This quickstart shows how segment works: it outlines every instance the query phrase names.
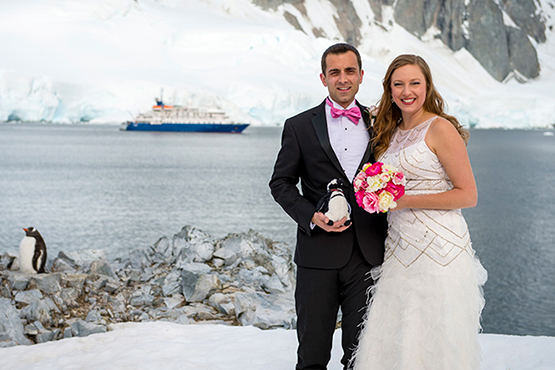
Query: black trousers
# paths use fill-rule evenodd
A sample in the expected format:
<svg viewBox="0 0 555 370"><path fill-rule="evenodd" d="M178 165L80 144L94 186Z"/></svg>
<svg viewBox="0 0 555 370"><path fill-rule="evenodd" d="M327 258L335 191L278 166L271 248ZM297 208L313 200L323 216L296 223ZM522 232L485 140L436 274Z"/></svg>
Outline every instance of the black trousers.
<svg viewBox="0 0 555 370"><path fill-rule="evenodd" d="M354 349L357 345L360 328L367 305L367 290L374 283L368 273L372 266L367 263L362 255L359 246L355 245L349 262L343 267L339 269L318 269L301 267L297 267L297 278L295 295L297 316L298 356L296 370L320 369L326 369L331 357L332 342L339 308L342 312L342 340L343 355L341 362L346 370Z"/></svg>

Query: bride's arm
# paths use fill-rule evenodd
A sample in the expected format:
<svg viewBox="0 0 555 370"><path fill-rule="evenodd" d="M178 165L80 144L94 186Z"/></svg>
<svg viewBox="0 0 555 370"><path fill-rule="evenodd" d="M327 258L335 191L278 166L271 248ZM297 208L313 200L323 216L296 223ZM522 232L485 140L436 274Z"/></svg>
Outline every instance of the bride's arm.
<svg viewBox="0 0 555 370"><path fill-rule="evenodd" d="M465 144L455 127L448 121L442 118L438 118L433 122L428 130L425 140L429 148L434 152L445 169L453 185L453 189L442 193L421 195L405 195L398 200L396 210L404 208L449 209L467 208L476 206L477 202L477 190L475 181Z"/></svg>

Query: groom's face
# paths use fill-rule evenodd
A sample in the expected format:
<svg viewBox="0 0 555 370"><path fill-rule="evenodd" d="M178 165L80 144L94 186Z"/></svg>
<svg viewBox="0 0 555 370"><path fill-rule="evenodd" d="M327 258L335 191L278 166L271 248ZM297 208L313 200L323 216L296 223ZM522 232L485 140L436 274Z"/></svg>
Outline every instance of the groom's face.
<svg viewBox="0 0 555 370"><path fill-rule="evenodd" d="M326 66L325 73L321 73L320 76L323 85L327 87L329 92L330 98L340 105L344 108L348 107L354 99L357 92L362 81L364 72L359 67L356 55L350 50L345 53L339 54L330 54L326 56Z"/></svg>

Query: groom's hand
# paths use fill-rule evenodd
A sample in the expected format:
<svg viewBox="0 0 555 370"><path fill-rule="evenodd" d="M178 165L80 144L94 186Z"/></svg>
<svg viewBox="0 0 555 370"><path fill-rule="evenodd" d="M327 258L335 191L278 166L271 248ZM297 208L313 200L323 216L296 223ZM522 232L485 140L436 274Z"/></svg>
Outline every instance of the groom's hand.
<svg viewBox="0 0 555 370"><path fill-rule="evenodd" d="M328 232L341 232L345 230L349 227L344 225L347 219L345 217L338 221L333 224L332 226L328 225L329 219L325 214L320 212L316 212L313 216L312 221L315 225Z"/></svg>

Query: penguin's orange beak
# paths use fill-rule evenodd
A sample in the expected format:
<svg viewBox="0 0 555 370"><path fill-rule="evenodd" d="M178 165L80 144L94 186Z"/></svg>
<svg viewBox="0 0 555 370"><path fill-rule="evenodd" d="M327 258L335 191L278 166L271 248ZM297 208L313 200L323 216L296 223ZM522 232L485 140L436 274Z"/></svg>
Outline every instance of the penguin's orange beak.
<svg viewBox="0 0 555 370"><path fill-rule="evenodd" d="M26 232L29 231L25 228L22 229Z"/></svg>

